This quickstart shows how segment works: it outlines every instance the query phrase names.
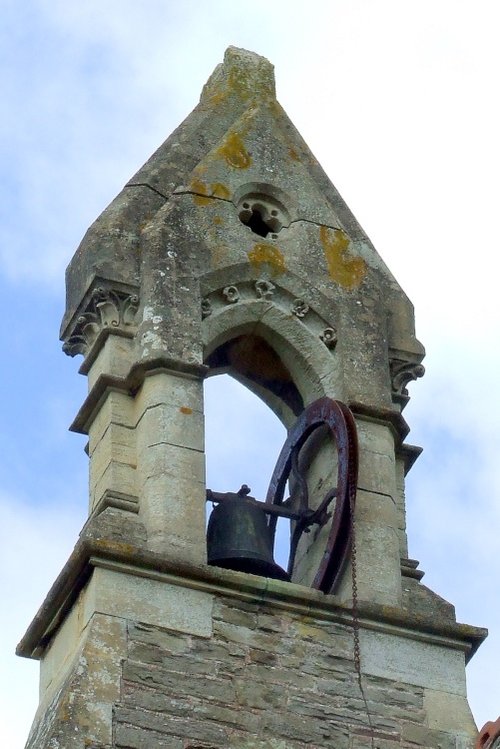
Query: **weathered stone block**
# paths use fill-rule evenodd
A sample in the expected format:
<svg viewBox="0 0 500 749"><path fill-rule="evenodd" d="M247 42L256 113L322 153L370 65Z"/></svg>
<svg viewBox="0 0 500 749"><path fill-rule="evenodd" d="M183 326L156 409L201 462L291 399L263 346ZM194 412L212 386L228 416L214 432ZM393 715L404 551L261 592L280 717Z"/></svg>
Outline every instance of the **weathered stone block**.
<svg viewBox="0 0 500 749"><path fill-rule="evenodd" d="M134 343L132 339L110 333L92 365L88 373L88 383L89 391L91 391L98 377L102 375L110 375L115 377L124 378L128 375L130 369L135 359Z"/></svg>
<svg viewBox="0 0 500 749"><path fill-rule="evenodd" d="M362 630L360 640L363 672L370 674L439 691L448 691L454 694L465 696L465 678L464 655L459 651L438 645L434 645L394 635L367 630Z"/></svg>
<svg viewBox="0 0 500 749"><path fill-rule="evenodd" d="M191 648L190 641L187 635L181 632L169 631L155 626L137 622L129 621L127 627L129 648L137 644L143 643L157 649L161 652L176 654L186 652ZM198 642L205 643L204 639Z"/></svg>
<svg viewBox="0 0 500 749"><path fill-rule="evenodd" d="M172 554L174 546L179 559L193 563L206 563L205 512L205 486L204 482L194 480L188 473L185 478L179 476L173 481L171 474L165 471L146 479L142 485L141 509L148 532L148 546L163 553L166 549Z"/></svg>
<svg viewBox="0 0 500 749"><path fill-rule="evenodd" d="M393 527L360 519L356 524L357 574L358 596L359 600L370 601L393 606L400 606L402 596L398 530ZM350 562L347 563L337 594L340 600L347 602L352 601L352 571ZM379 495L370 496L367 492L361 501L366 502L373 500L378 503L380 499ZM386 551L382 557L379 552L380 547ZM391 498L387 498L387 503L392 502Z"/></svg>
<svg viewBox="0 0 500 749"><path fill-rule="evenodd" d="M147 728L142 728L130 725L126 723L117 723L115 730L115 744L117 748L130 749L183 749L184 745L183 739L165 736Z"/></svg>
<svg viewBox="0 0 500 749"><path fill-rule="evenodd" d="M192 714L195 719L214 721L222 725L250 732L257 735L261 727L261 720L259 715L254 713L249 710L244 710L240 704L233 704L229 706L211 705L202 703L193 707Z"/></svg>
<svg viewBox="0 0 500 749"><path fill-rule="evenodd" d="M137 496L136 470L134 465L112 461L107 466L101 476L96 481L94 485L91 481L90 488L90 512L96 507L106 492L115 492L126 495Z"/></svg>
<svg viewBox="0 0 500 749"><path fill-rule="evenodd" d="M241 626L252 630L256 628L258 619L260 620L260 615L258 615L253 605L252 610L248 610L240 606L236 607L229 602L225 602L218 597L214 603L214 619L221 620L228 624L233 624L237 626Z"/></svg>
<svg viewBox="0 0 500 749"><path fill-rule="evenodd" d="M204 592L169 584L163 581L150 579L110 570L97 568L94 572L88 586L85 602L86 611L94 611L134 621L138 621L182 632L208 637L212 630L212 596Z"/></svg>
<svg viewBox="0 0 500 749"><path fill-rule="evenodd" d="M204 415L199 411L194 411L190 407L160 403L146 409L142 414L138 423L138 450L140 451L155 444L162 443L188 448L202 452L204 448Z"/></svg>
<svg viewBox="0 0 500 749"><path fill-rule="evenodd" d="M218 621L214 623L214 630L221 639L251 647L275 652L280 640L279 635L270 633L263 632L226 622Z"/></svg>
<svg viewBox="0 0 500 749"><path fill-rule="evenodd" d="M149 445L143 445L141 438L138 434L137 466L143 480L160 475L169 475L171 483L188 480L194 482L205 482L205 474L204 453L198 450L163 442L159 442ZM175 493L174 487L171 488L171 494Z"/></svg>
<svg viewBox="0 0 500 749"><path fill-rule="evenodd" d="M368 451L381 454L381 455L394 456L395 447L393 434L390 428L384 424L378 423L364 419L360 416L356 416L356 427L360 452Z"/></svg>
<svg viewBox="0 0 500 749"><path fill-rule="evenodd" d="M423 694L423 701L426 714L426 724L432 729L446 731L451 733L462 732L471 740L475 740L477 736L477 728L469 706L465 696L447 691L442 691L426 688Z"/></svg>
<svg viewBox="0 0 500 749"><path fill-rule="evenodd" d="M146 410L161 404L177 408L187 408L199 413L203 413L203 384L199 380L185 376L181 373L160 372L146 377L136 397L135 409L137 422Z"/></svg>
<svg viewBox="0 0 500 749"><path fill-rule="evenodd" d="M111 424L98 443L92 446L90 453L90 479L91 485L95 485L111 462L116 462L130 465L135 468L136 466L135 437L134 431L126 427L118 426Z"/></svg>
<svg viewBox="0 0 500 749"><path fill-rule="evenodd" d="M108 390L105 398L102 404L96 413L88 429L89 437L89 443L94 447L100 440L108 428L110 424L131 428L135 428L135 418L133 409L134 403L133 398L125 393L118 391Z"/></svg>
<svg viewBox="0 0 500 749"><path fill-rule="evenodd" d="M125 639L126 628L123 620L98 614L90 617L83 635L77 643L73 642L72 623L66 630L67 639L63 638L55 644L55 649L48 658L52 660L53 680L40 705L27 745L31 749L48 746L63 746L69 749L79 749L84 742L89 746L112 746L112 704L120 699L121 663L126 652ZM69 661L60 658L66 644L73 657ZM56 661L60 663L59 668L53 668Z"/></svg>
<svg viewBox="0 0 500 749"><path fill-rule="evenodd" d="M123 683L122 690L122 704L127 707L144 709L168 716L170 715L185 716L192 714L193 708L193 699L189 694L183 695L175 696L158 689L145 687L143 684L139 684L127 681Z"/></svg>
<svg viewBox="0 0 500 749"><path fill-rule="evenodd" d="M396 493L395 464L394 455L384 454L370 450L360 450L359 459L358 487L363 490L385 494L395 497Z"/></svg>
<svg viewBox="0 0 500 749"><path fill-rule="evenodd" d="M91 459L95 456L96 463L101 459L99 453L107 452L109 455L109 459L124 460L120 457L120 452L127 448L131 454L128 462L135 464L135 432L134 428L110 422L108 426L104 431L99 434L99 439L95 440L94 435L89 432L89 455Z"/></svg>
<svg viewBox="0 0 500 749"><path fill-rule="evenodd" d="M441 731L437 731L424 726L420 726L413 723L402 723L402 740L421 747L439 747L439 749L456 749L456 736Z"/></svg>
<svg viewBox="0 0 500 749"><path fill-rule="evenodd" d="M357 493L356 506L356 521L361 524L368 524L385 528L397 529L397 516L395 502L392 496L385 493L371 492L359 489ZM362 556L364 550L363 547L359 551Z"/></svg>

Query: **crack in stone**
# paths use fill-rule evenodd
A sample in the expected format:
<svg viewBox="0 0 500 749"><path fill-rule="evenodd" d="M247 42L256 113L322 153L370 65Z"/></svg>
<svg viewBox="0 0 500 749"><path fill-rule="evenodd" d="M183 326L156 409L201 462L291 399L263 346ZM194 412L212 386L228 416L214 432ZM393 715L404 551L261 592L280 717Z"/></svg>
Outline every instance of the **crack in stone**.
<svg viewBox="0 0 500 749"><path fill-rule="evenodd" d="M145 187L149 189L163 198L167 201L169 200L169 197L165 195L161 192L147 183L127 183L124 188L135 187Z"/></svg>

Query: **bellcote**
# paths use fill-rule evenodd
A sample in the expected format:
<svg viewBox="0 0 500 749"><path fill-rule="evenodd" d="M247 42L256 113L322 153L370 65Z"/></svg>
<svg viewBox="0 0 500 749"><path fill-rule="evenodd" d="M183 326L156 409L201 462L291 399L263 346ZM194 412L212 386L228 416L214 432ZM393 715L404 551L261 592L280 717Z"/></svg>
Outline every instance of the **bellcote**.
<svg viewBox="0 0 500 749"><path fill-rule="evenodd" d="M89 229L67 270L67 306L61 330L65 353L84 356L80 372L88 377L89 392L71 428L88 436L89 516L71 555L17 649L19 654L41 660L40 705L26 749L143 746L282 746L394 747L469 746L475 729L466 700L464 665L486 635L485 630L456 623L453 606L422 585L418 562L407 557L404 479L420 449L404 442L409 430L402 415L409 381L422 375L423 348L415 336L412 305L276 100L273 68L265 58L231 47L204 87L199 105L137 173ZM253 391L277 414L288 430L266 497L252 498L242 476L242 487L205 486L203 384L205 377L227 371ZM251 559L246 541L251 535L243 521L244 542L228 546L244 503L258 540L266 540L266 550ZM279 570L271 555L277 516L290 523L288 569ZM218 504L206 530L206 500ZM224 504L236 512L223 524Z"/></svg>
<svg viewBox="0 0 500 749"><path fill-rule="evenodd" d="M182 366L226 367L238 355L228 350L226 338L233 329L248 331L259 320L271 320L274 339L289 318L294 322L298 350L304 353L299 378L293 376L283 408L276 401L276 395L248 361L238 375L262 395L267 387L269 404L292 419L304 404L323 391L320 381L327 376L336 395L346 401L400 412L407 399L406 383L422 374L423 348L415 337L412 305L277 101L272 64L256 54L230 47L204 88L197 107L136 174L89 229L67 270L67 307L61 331L67 354L83 353L87 360L83 370L89 367L110 332L132 340L136 364L163 357ZM313 347L322 353L325 371L303 378ZM295 360L286 329L280 358ZM263 321L260 338L270 338Z"/></svg>

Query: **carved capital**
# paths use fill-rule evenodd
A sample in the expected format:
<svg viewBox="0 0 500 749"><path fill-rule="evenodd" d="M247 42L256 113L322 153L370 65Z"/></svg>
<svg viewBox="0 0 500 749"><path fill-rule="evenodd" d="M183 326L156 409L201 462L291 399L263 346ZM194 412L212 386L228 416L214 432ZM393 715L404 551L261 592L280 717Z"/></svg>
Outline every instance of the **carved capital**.
<svg viewBox="0 0 500 749"><path fill-rule="evenodd" d="M135 318L139 304L139 298L137 294L121 290L114 290L100 285L92 291L85 306L80 312L63 345L63 351L70 356L81 354L86 357L102 332L112 330L119 333L132 336L135 332Z"/></svg>

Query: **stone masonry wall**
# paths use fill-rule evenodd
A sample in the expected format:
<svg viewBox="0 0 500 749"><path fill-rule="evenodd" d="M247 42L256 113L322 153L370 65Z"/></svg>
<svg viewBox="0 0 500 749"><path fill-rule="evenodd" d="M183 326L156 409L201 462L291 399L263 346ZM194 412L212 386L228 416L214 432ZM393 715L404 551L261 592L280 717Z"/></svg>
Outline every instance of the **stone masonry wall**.
<svg viewBox="0 0 500 749"><path fill-rule="evenodd" d="M128 623L128 656L123 664L120 704L115 705L113 722L114 746L121 749L265 749L301 749L319 747L342 749L385 749L427 747L435 749L456 749L456 738L450 734L427 728L422 688L372 676L362 677L366 704L360 691L354 667L352 628L266 607L258 603L245 603L216 597L213 636L208 639L135 623ZM370 723L374 733L373 744L370 737Z"/></svg>

